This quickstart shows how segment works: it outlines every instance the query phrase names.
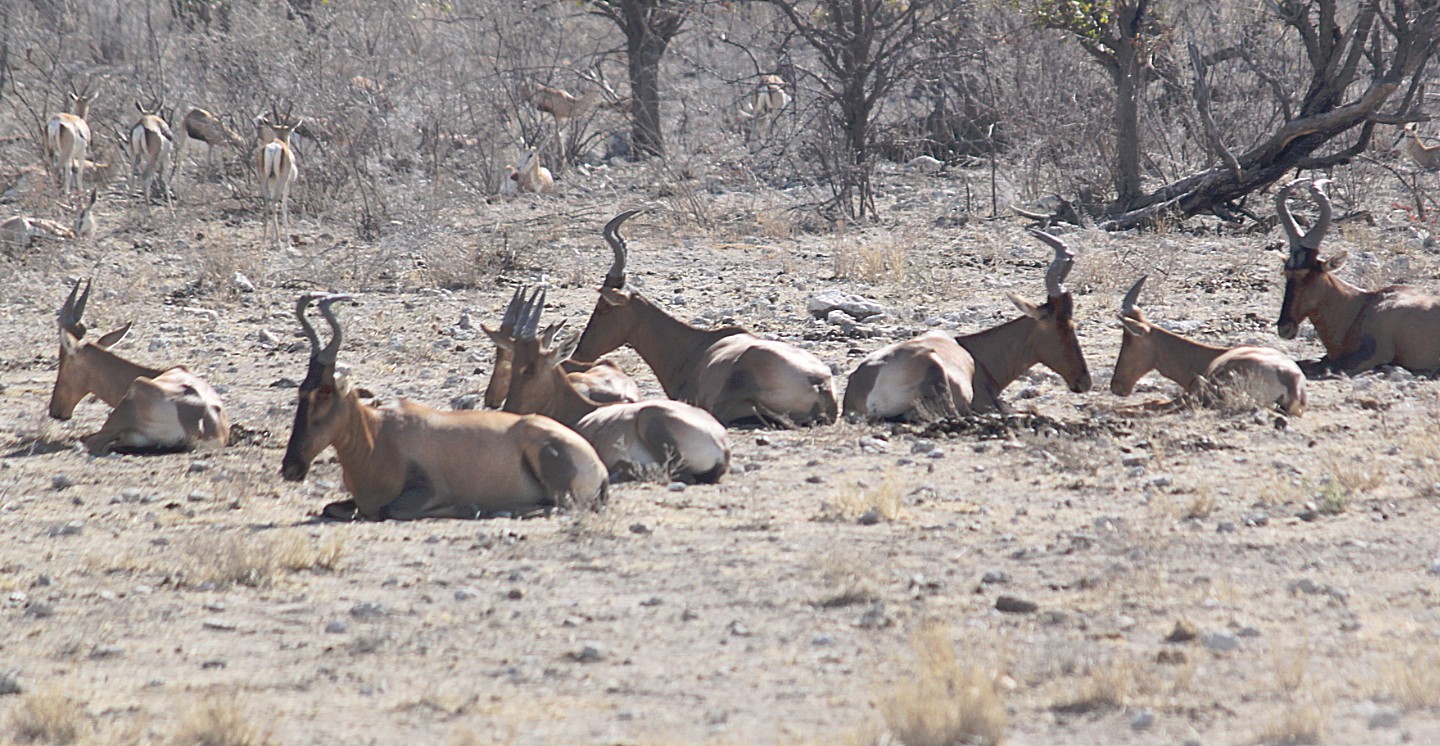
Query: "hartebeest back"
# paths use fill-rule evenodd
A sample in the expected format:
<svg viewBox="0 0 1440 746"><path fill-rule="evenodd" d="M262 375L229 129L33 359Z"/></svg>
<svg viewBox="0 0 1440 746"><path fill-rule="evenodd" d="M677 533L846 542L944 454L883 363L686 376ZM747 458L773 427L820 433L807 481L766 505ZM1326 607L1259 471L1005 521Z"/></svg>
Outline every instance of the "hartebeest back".
<svg viewBox="0 0 1440 746"><path fill-rule="evenodd" d="M1180 385L1187 395L1199 403L1208 406L1232 402L1275 406L1291 415L1302 415L1307 404L1305 379L1298 365L1281 351L1269 347L1243 346L1228 348L1208 345L1185 338L1150 322L1136 302L1146 278L1142 276L1125 296L1119 318L1122 324L1123 338L1111 383L1111 392L1118 396L1130 396L1137 381L1152 369Z"/></svg>
<svg viewBox="0 0 1440 746"><path fill-rule="evenodd" d="M1295 188L1306 180L1294 180L1281 189L1276 196L1277 213L1290 247L1284 266L1285 290L1276 330L1283 339L1295 339L1301 322L1310 319L1327 352L1320 364L1327 369L1353 375L1384 365L1396 365L1417 373L1430 374L1440 373L1440 297L1406 286L1391 286L1368 292L1345 281L1334 274L1347 257L1343 251L1322 259L1319 246L1332 220L1332 205L1324 189L1329 180L1312 181L1309 191L1320 213L1315 225L1302 235L1286 202Z"/></svg>
<svg viewBox="0 0 1440 746"><path fill-rule="evenodd" d="M599 299L573 355L580 360L593 360L628 343L649 365L668 396L703 408L727 426L744 422L782 426L829 424L835 420L837 405L830 368L813 355L783 342L762 339L737 326L703 331L675 319L636 290L626 288L625 271L628 253L625 241L618 233L621 224L639 211L628 211L612 219L602 231L615 256L602 288Z"/></svg>
<svg viewBox="0 0 1440 746"><path fill-rule="evenodd" d="M513 369L505 402L506 412L545 414L576 430L593 445L615 481L635 479L658 479L705 483L715 483L728 469L731 448L724 428L711 414L695 406L672 400L653 400L603 405L578 392L560 366L570 355L577 341L573 336L557 345L552 344L554 326L544 334L538 329L545 298L544 290L537 289L522 307L512 333L506 335L486 329L487 335L513 358Z"/></svg>
<svg viewBox="0 0 1440 746"><path fill-rule="evenodd" d="M100 431L85 441L90 453L99 455L111 450L130 452L162 452L188 449L198 445L224 446L228 440L230 425L219 396L205 381L183 367L151 368L125 360L109 350L130 331L130 324L100 336L94 342L83 340L87 329L81 319L92 288L88 281L82 294L77 280L57 317L60 336L59 370L49 406L49 416L62 420L70 419L77 404L91 392L113 408Z"/></svg>
<svg viewBox="0 0 1440 746"><path fill-rule="evenodd" d="M88 88L82 91L71 90L69 96L72 103L71 112L53 114L48 121L46 129L46 141L47 149L58 171L63 192L69 193L73 187L84 192L84 170L88 149L92 140L91 129L86 121L89 106L99 96Z"/></svg>
<svg viewBox="0 0 1440 746"><path fill-rule="evenodd" d="M1074 393L1091 389L1090 374L1077 339L1073 315L1073 297L1063 283L1073 265L1074 254L1061 240L1037 230L1031 233L1054 248L1055 256L1046 273L1047 302L1037 305L1011 293L1005 295L1025 315L989 330L956 338L936 331L876 351L864 359L849 378L843 404L846 415L869 420L928 420L982 412L1003 411L1000 395L1004 388L1038 362L1059 373Z"/></svg>
<svg viewBox="0 0 1440 746"><path fill-rule="evenodd" d="M165 182L166 167L171 157L174 137L169 125L161 115L162 103L153 99L149 107L142 105L137 99L135 106L141 116L130 128L126 145L131 161L131 186L130 191L134 191L133 182L137 177L141 179L144 209L149 210L152 187L158 187L165 198L167 205L171 204L169 189Z"/></svg>
<svg viewBox="0 0 1440 746"><path fill-rule="evenodd" d="M592 447L579 435L548 417L488 411L440 411L404 399L383 407L362 400L343 372L337 372L336 360L342 332L331 305L349 296L307 293L297 301L296 314L312 348L308 371L299 388L293 428L281 467L285 480L303 481L314 458L327 447L334 446L351 499L330 504L323 511L327 517L407 520L434 517L469 518L528 513L550 507L597 507L607 496L608 473ZM325 347L304 314L316 301L333 334Z"/></svg>

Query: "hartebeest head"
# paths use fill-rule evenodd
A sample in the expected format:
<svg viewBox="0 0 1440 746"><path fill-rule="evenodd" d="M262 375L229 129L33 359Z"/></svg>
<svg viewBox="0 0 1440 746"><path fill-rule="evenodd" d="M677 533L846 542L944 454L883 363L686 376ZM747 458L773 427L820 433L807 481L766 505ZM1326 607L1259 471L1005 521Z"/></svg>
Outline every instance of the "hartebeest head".
<svg viewBox="0 0 1440 746"><path fill-rule="evenodd" d="M342 336L340 325L331 307L334 303L352 299L346 294L308 293L297 299L296 314L311 347L311 355L306 377L299 386L297 407L291 434L282 464L282 476L289 481L300 481L304 479L315 456L335 441L347 424L346 418L354 412L354 408L343 406L343 400L354 394L345 375L336 375L336 359ZM306 317L306 311L313 302L317 305L332 331L331 341L322 347L317 333Z"/></svg>
<svg viewBox="0 0 1440 746"><path fill-rule="evenodd" d="M1138 380L1155 367L1156 346L1144 343L1154 329L1136 303L1147 276L1142 276L1129 290L1124 297L1119 317L1124 332L1120 351L1112 377L1111 392L1118 396L1130 396Z"/></svg>
<svg viewBox="0 0 1440 746"><path fill-rule="evenodd" d="M644 211L637 209L621 213L606 223L602 231L605 240L613 252L612 264L605 277L596 306L574 352L577 359L591 361L622 346L633 333L638 317L630 308L636 294L626 288L626 267L628 256L628 246L618 230L626 220Z"/></svg>
<svg viewBox="0 0 1440 746"><path fill-rule="evenodd" d="M1038 305L1007 291L1006 296L1022 313L1036 322L1030 336L1031 349L1035 350L1042 364L1060 374L1072 391L1077 393L1089 391L1092 384L1088 367L1078 341L1073 315L1074 301L1071 292L1063 284L1073 267L1075 254L1063 241L1045 232L1031 229L1030 233L1054 249L1055 256L1045 274L1047 297L1045 304Z"/></svg>
<svg viewBox="0 0 1440 746"><path fill-rule="evenodd" d="M84 291L80 291L81 282L77 280L64 304L57 314L60 339L59 366L56 382L49 405L49 413L52 418L67 420L73 416L74 409L87 394L106 388L95 361L99 357L110 357L109 348L120 341L130 331L131 323L103 335L93 341L83 340L87 330L82 320L83 314L90 295L91 283L86 280Z"/></svg>
<svg viewBox="0 0 1440 746"><path fill-rule="evenodd" d="M528 299L523 300L508 334L485 329L486 333L509 358L512 366L504 401L506 411L527 414L543 411L547 404L560 398L562 388L572 388L570 382L559 368L560 364L571 356L579 339L572 336L556 344L555 340L564 322L539 329L539 322L546 298L546 290L542 287L533 291Z"/></svg>
<svg viewBox="0 0 1440 746"><path fill-rule="evenodd" d="M1324 190L1329 180L1321 179L1310 182L1310 192L1319 212L1316 223L1302 235L1287 202L1294 189L1306 180L1298 179L1285 185L1277 194L1276 205L1279 221L1287 236L1289 253L1284 264L1285 288L1277 329L1279 336L1285 339L1295 339L1300 324L1314 313L1319 295L1314 289L1325 283L1329 273L1342 265L1347 255L1342 251L1322 260L1319 251L1320 244L1331 222L1332 208L1330 200Z"/></svg>

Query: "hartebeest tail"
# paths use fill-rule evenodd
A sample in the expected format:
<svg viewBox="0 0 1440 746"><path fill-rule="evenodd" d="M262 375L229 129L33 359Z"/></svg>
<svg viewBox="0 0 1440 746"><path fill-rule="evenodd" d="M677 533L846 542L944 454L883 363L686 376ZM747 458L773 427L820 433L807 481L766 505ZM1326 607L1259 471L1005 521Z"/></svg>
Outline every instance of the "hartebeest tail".
<svg viewBox="0 0 1440 746"><path fill-rule="evenodd" d="M218 394L203 380L183 367L151 368L125 360L109 350L131 330L129 324L101 336L92 342L84 340L86 329L82 319L92 286L88 281L82 294L78 280L57 315L60 337L60 358L56 384L48 407L51 418L69 420L77 404L91 392L114 408L99 432L85 440L90 453L98 455L111 450L126 452L164 452L189 449L199 445L224 446L228 440L230 424Z"/></svg>
<svg viewBox="0 0 1440 746"><path fill-rule="evenodd" d="M843 408L847 416L869 420L930 420L980 412L1003 411L1000 395L1004 388L1038 362L1059 373L1074 393L1091 389L1091 376L1078 342L1073 317L1073 297L1063 283L1073 266L1074 254L1061 240L1037 230L1031 233L1054 248L1055 256L1045 275L1047 301L1039 306L1009 292L1006 297L1025 315L987 331L956 338L934 331L878 350L864 359L848 379Z"/></svg>
<svg viewBox="0 0 1440 746"><path fill-rule="evenodd" d="M576 430L595 447L615 481L658 478L703 483L715 483L729 468L730 446L725 429L711 414L693 405L671 400L654 400L603 405L580 393L559 367L569 356L576 342L574 338L553 345L553 332L542 333L538 326L546 294L538 288L522 306L510 336L485 329L497 346L508 350L513 360L513 370L505 402L506 412L545 414Z"/></svg>
<svg viewBox="0 0 1440 746"><path fill-rule="evenodd" d="M1285 290L1276 330L1283 339L1294 339L1302 322L1309 318L1326 350L1321 366L1351 376L1387 364L1428 375L1440 373L1440 297L1406 286L1392 286L1366 292L1334 275L1347 256L1343 251L1322 259L1319 246L1332 220L1332 205L1324 189L1329 180L1312 181L1309 191L1320 213L1315 225L1302 234L1286 202L1295 188L1306 180L1294 180L1277 192L1276 211L1290 247L1284 266Z"/></svg>
<svg viewBox="0 0 1440 746"><path fill-rule="evenodd" d="M1306 383L1299 366L1279 350L1261 346L1218 347L1195 342L1151 323L1136 302L1146 278L1142 276L1125 296L1119 316L1123 330L1123 338L1111 384L1112 393L1118 396L1130 396L1137 381L1153 369L1176 383L1195 401L1206 406L1239 400L1266 406L1274 406L1291 415L1302 415L1307 405Z"/></svg>
<svg viewBox="0 0 1440 746"><path fill-rule="evenodd" d="M408 520L435 517L466 518L526 514L549 507L598 507L607 495L608 473L592 447L581 436L548 417L487 411L439 411L404 399L383 407L364 402L336 363L342 332L331 306L349 296L310 294L301 296L295 311L312 350L308 370L299 390L293 427L282 465L282 475L288 481L303 481L315 456L333 445L342 469L344 484L354 498L328 505L323 512L328 517ZM332 330L331 341L323 347L305 312L315 302Z"/></svg>
<svg viewBox="0 0 1440 746"><path fill-rule="evenodd" d="M610 220L602 231L615 256L600 291L601 295L573 354L580 360L593 360L628 343L647 363L670 398L699 406L724 424L751 423L786 427L833 423L837 407L830 368L812 354L781 342L762 339L737 326L703 331L675 319L637 291L624 287L628 249L618 230L623 222L640 211L628 211Z"/></svg>

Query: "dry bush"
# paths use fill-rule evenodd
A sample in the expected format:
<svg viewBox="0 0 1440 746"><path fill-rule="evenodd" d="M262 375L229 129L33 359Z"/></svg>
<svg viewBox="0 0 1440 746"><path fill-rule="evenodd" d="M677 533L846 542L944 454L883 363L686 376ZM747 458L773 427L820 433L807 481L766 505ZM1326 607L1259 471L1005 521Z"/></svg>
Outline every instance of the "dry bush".
<svg viewBox="0 0 1440 746"><path fill-rule="evenodd" d="M268 746L273 743L270 734L263 728L253 722L251 717L231 698L223 698L217 695L209 697L193 704L181 721L176 731L169 741L174 746Z"/></svg>
<svg viewBox="0 0 1440 746"><path fill-rule="evenodd" d="M1411 711L1440 708L1440 652L1430 647L1414 650L1397 658L1383 668L1380 691Z"/></svg>
<svg viewBox="0 0 1440 746"><path fill-rule="evenodd" d="M857 280L873 284L888 283L901 283L905 278L907 264L908 242L902 241L887 233L883 235L854 235L842 237L834 241L833 255L835 278Z"/></svg>
<svg viewBox="0 0 1440 746"><path fill-rule="evenodd" d="M880 580L874 563L848 549L836 548L819 557L814 569L817 583L823 590L822 596L813 602L817 607L831 608L870 603L879 600Z"/></svg>
<svg viewBox="0 0 1440 746"><path fill-rule="evenodd" d="M874 510L886 520L894 521L901 517L909 481L897 470L891 467L885 473L878 486L872 487L862 483L855 484L852 488L839 491L831 495L830 500L822 504L822 520L853 520Z"/></svg>
<svg viewBox="0 0 1440 746"><path fill-rule="evenodd" d="M1068 712L1088 712L1108 710L1123 707L1140 689L1138 678L1140 671L1136 661L1124 655L1117 654L1107 660L1089 665L1083 678L1074 689L1076 695L1057 705L1057 709Z"/></svg>
<svg viewBox="0 0 1440 746"><path fill-rule="evenodd" d="M324 541L315 540L300 530L286 530L272 536L258 535L230 535L217 539L211 538L197 539L192 551L186 553L189 563L184 572L187 584L211 583L221 587L236 585L259 587L270 585L283 573L305 570L335 571L345 556L344 535L337 534Z"/></svg>
<svg viewBox="0 0 1440 746"><path fill-rule="evenodd" d="M1277 651L1273 659L1274 693L1283 702L1257 734L1257 741L1269 744L1317 744L1323 741L1323 735L1329 724L1329 697L1318 690L1309 672L1311 653L1305 648L1291 648Z"/></svg>
<svg viewBox="0 0 1440 746"><path fill-rule="evenodd" d="M897 685L895 692L879 706L889 732L906 746L952 746L956 744L987 746L1001 743L1007 727L1000 675L974 662L961 662L949 637L947 625L932 623L926 625L911 641L918 663L910 680Z"/></svg>
<svg viewBox="0 0 1440 746"><path fill-rule="evenodd" d="M9 731L17 743L60 744L76 743L88 728L87 717L81 704L63 693L58 689L47 689L26 695L12 710L9 725Z"/></svg>

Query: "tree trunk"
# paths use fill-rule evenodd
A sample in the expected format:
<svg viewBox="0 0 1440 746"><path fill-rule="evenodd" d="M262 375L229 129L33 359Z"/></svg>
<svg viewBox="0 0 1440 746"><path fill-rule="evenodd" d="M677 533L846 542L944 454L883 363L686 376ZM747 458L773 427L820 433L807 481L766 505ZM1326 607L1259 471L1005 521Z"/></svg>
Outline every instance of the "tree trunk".
<svg viewBox="0 0 1440 746"><path fill-rule="evenodd" d="M1140 125L1139 120L1139 98L1143 87L1140 50L1141 30L1147 3L1140 2L1122 7L1118 20L1119 42L1113 50L1113 66L1110 70L1115 87L1116 94L1113 125L1116 139L1115 206L1119 211L1127 210L1142 194Z"/></svg>
<svg viewBox="0 0 1440 746"><path fill-rule="evenodd" d="M633 99L632 124L632 145L635 153L640 156L664 156L664 148L660 116L659 74L660 62L668 43L668 38L662 38L653 33L627 34L629 75Z"/></svg>

